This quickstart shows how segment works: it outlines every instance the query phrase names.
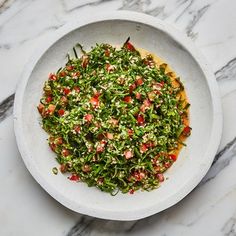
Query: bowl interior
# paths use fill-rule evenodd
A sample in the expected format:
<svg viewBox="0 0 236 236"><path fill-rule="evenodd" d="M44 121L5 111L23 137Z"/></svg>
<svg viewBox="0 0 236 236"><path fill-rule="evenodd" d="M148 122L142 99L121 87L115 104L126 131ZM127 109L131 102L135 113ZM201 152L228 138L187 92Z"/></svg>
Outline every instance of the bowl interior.
<svg viewBox="0 0 236 236"><path fill-rule="evenodd" d="M188 51L178 42L173 39L171 35L154 27L141 23L125 20L106 20L85 25L70 32L56 41L41 57L34 68L29 78L25 88L21 110L22 117L22 140L27 148L25 158L36 174L31 172L34 176L38 175L41 180L40 183L49 193L66 206L76 211L87 214L103 218L122 219L129 219L142 218L155 210L155 213L169 206L170 199L177 198L186 187L197 175L204 165L209 165L205 154L211 137L212 130L213 110L212 98L207 80L201 68ZM54 72L66 63L66 53L70 51L77 42L81 43L88 50L97 43L109 43L113 45L122 45L129 35L132 42L135 46L149 50L164 59L181 78L186 88L188 98L191 104L190 113L190 120L192 129L192 133L191 137L187 139L187 147L183 148L178 160L165 175L168 179L162 183L159 189L149 192L138 192L132 195L128 194L119 194L114 197L95 188L89 188L85 183L76 183L67 180L66 176L59 173L56 175L52 174L52 168L58 165L53 154L49 148L46 140L48 136L40 125L40 117L36 108L39 102L42 92L43 85L48 76L49 72Z"/></svg>

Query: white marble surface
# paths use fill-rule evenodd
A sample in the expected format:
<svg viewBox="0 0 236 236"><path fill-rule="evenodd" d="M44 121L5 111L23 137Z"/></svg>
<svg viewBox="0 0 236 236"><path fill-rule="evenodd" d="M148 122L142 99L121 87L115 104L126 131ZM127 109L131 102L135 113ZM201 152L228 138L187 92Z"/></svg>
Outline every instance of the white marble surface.
<svg viewBox="0 0 236 236"><path fill-rule="evenodd" d="M149 235L162 236L193 235L216 236L220 235L231 236L236 236L236 110L235 106L236 94L236 0L120 0L0 0L0 66L1 70L0 103L0 145L1 151L0 180L0 235L34 236L49 235L85 236L90 235ZM49 196L34 180L25 167L22 161L16 145L13 129L12 104L14 92L23 67L42 39L73 18L85 17L90 14L103 11L116 10L116 9L137 11L146 13L173 24L183 32L193 39L212 66L221 90L224 119L223 137L215 160L211 169L196 189L178 204L163 212L139 221L127 222L120 222L101 220L75 213L62 206Z"/></svg>

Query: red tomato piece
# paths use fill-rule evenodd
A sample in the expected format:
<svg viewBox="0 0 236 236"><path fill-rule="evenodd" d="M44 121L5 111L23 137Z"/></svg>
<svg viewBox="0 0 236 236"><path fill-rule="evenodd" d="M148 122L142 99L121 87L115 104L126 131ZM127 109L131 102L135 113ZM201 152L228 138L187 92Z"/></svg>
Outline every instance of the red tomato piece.
<svg viewBox="0 0 236 236"><path fill-rule="evenodd" d="M123 101L127 103L131 103L132 101L132 100L131 96L125 96L123 100Z"/></svg>
<svg viewBox="0 0 236 236"><path fill-rule="evenodd" d="M135 51L135 49L133 45L129 42L128 41L125 45L124 44L125 48L131 51Z"/></svg>
<svg viewBox="0 0 236 236"><path fill-rule="evenodd" d="M68 95L71 91L70 89L65 87L64 89L63 87L63 91L64 95Z"/></svg>
<svg viewBox="0 0 236 236"><path fill-rule="evenodd" d="M65 110L63 109L59 109L58 111L58 115L61 116L63 116L65 112Z"/></svg>
<svg viewBox="0 0 236 236"><path fill-rule="evenodd" d="M57 80L57 76L54 74L50 73L49 76L49 80L53 81Z"/></svg>
<svg viewBox="0 0 236 236"><path fill-rule="evenodd" d="M188 126L186 126L183 131L182 134L187 137L190 136L191 132L191 128Z"/></svg>
<svg viewBox="0 0 236 236"><path fill-rule="evenodd" d="M143 84L143 79L142 78L138 78L136 81L136 85L139 86Z"/></svg>
<svg viewBox="0 0 236 236"><path fill-rule="evenodd" d="M131 93L135 90L136 86L136 84L131 84L129 87L129 92Z"/></svg>
<svg viewBox="0 0 236 236"><path fill-rule="evenodd" d="M54 113L56 106L54 104L50 104L48 107L47 112L50 116L51 115Z"/></svg>
<svg viewBox="0 0 236 236"><path fill-rule="evenodd" d="M70 71L74 70L74 66L70 65L69 65L65 68L69 71Z"/></svg>
<svg viewBox="0 0 236 236"><path fill-rule="evenodd" d="M164 181L164 177L162 173L159 173L156 175L159 181L159 182L163 182Z"/></svg>
<svg viewBox="0 0 236 236"><path fill-rule="evenodd" d="M69 154L70 156L70 154L69 150L68 150L64 148L61 153L63 155L61 156L67 157Z"/></svg>
<svg viewBox="0 0 236 236"><path fill-rule="evenodd" d="M137 92L135 95L136 99L140 100L141 98L141 94Z"/></svg>
<svg viewBox="0 0 236 236"><path fill-rule="evenodd" d="M177 156L174 154L169 154L170 159L174 161L178 160L177 159Z"/></svg>
<svg viewBox="0 0 236 236"><path fill-rule="evenodd" d="M93 120L93 115L91 114L86 114L84 117L85 121L90 122L91 122L92 118Z"/></svg>
<svg viewBox="0 0 236 236"><path fill-rule="evenodd" d="M77 174L73 174L69 177L68 178L72 181L76 181L76 182L80 180L80 178Z"/></svg>
<svg viewBox="0 0 236 236"><path fill-rule="evenodd" d="M80 88L77 86L76 86L72 89L76 91L75 92L79 93L80 92Z"/></svg>
<svg viewBox="0 0 236 236"><path fill-rule="evenodd" d="M145 122L144 116L142 114L138 114L137 119L137 121L139 125L143 125Z"/></svg>
<svg viewBox="0 0 236 236"><path fill-rule="evenodd" d="M128 150L127 149L124 153L125 157L127 160L133 157L133 155L132 151Z"/></svg>

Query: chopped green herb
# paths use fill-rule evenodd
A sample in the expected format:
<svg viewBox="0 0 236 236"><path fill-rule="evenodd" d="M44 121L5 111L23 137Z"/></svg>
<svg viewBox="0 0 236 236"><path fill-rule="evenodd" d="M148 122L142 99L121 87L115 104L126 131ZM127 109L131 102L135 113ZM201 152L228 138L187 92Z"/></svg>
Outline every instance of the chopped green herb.
<svg viewBox="0 0 236 236"><path fill-rule="evenodd" d="M183 95L184 91L183 85L179 78L173 78L173 73L165 73L167 64L158 67L151 55L142 58L138 50L130 43L128 38L120 50L108 44L98 44L89 52L85 52L80 44L75 45L81 49L83 55L79 57L74 47L73 49L75 58L68 55L68 60L64 68L60 68L56 73L50 74L44 86L44 92L39 104L38 109L42 117L43 129L50 135L49 144L51 148L57 155L56 159L60 165L60 172L65 173L71 173L70 180L86 182L88 186L94 186L113 195L120 191L124 193L145 190L149 191L158 187L164 179L163 173L176 161L177 156L185 138L190 135L191 129L188 125L188 113L189 103ZM52 170L56 175L58 171L55 166ZM174 86L173 80L177 81L178 87Z"/></svg>

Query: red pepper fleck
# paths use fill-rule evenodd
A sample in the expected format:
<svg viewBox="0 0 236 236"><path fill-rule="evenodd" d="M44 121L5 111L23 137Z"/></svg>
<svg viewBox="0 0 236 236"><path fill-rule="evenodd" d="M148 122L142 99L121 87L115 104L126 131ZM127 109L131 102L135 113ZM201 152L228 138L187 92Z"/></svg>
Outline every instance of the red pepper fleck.
<svg viewBox="0 0 236 236"><path fill-rule="evenodd" d="M174 154L169 154L170 159L174 161L178 160L177 159L177 156Z"/></svg>
<svg viewBox="0 0 236 236"><path fill-rule="evenodd" d="M64 89L63 87L63 91L64 95L68 95L71 91L70 89L65 87Z"/></svg>
<svg viewBox="0 0 236 236"><path fill-rule="evenodd" d="M73 174L69 177L68 178L72 181L79 181L80 179L80 178L77 174Z"/></svg>
<svg viewBox="0 0 236 236"><path fill-rule="evenodd" d="M138 114L137 119L137 121L139 125L143 125L145 122L145 120L142 114Z"/></svg>
<svg viewBox="0 0 236 236"><path fill-rule="evenodd" d="M159 182L163 182L164 181L164 177L162 173L159 173L156 175L159 181Z"/></svg>
<svg viewBox="0 0 236 236"><path fill-rule="evenodd" d="M49 76L49 80L53 81L57 80L57 76L54 74L50 73Z"/></svg>
<svg viewBox="0 0 236 236"><path fill-rule="evenodd" d="M65 110L64 109L60 109L59 108L58 113L59 116L63 116L65 114Z"/></svg>
<svg viewBox="0 0 236 236"><path fill-rule="evenodd" d="M93 115L91 114L86 114L84 117L85 121L90 122L91 122L92 118L93 120Z"/></svg>
<svg viewBox="0 0 236 236"><path fill-rule="evenodd" d="M131 103L132 101L132 100L131 96L125 96L123 100L123 101L127 103Z"/></svg>

